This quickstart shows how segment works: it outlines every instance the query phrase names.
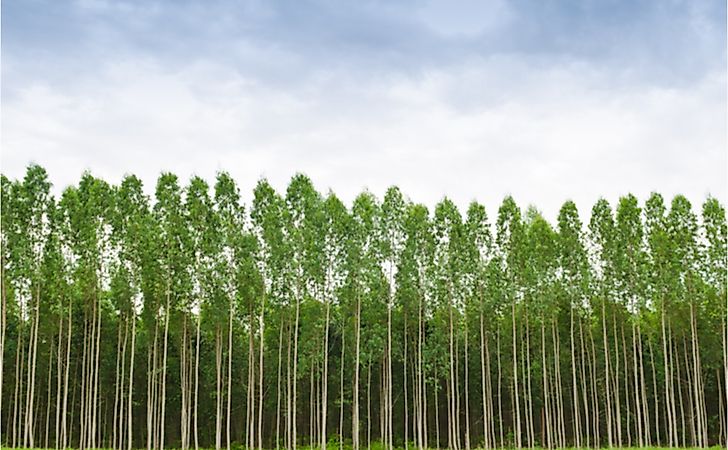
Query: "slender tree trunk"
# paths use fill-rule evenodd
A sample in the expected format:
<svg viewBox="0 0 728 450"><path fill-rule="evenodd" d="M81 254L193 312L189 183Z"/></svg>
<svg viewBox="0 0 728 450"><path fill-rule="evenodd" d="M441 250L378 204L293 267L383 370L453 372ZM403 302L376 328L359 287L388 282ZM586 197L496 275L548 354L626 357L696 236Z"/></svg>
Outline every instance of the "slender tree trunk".
<svg viewBox="0 0 728 450"><path fill-rule="evenodd" d="M512 351L513 357L513 405L515 405L515 431L516 449L522 449L521 432L521 427L520 404L519 396L518 375L517 352L516 321L515 299L512 305L512 341L513 347Z"/></svg>
<svg viewBox="0 0 728 450"><path fill-rule="evenodd" d="M232 338L233 307L232 298L231 296L229 305L228 330L228 361L227 382L228 380L227 389L227 404L226 427L226 438L227 450L230 450L231 426L230 428L231 412L232 364L233 353Z"/></svg>
<svg viewBox="0 0 728 450"><path fill-rule="evenodd" d="M465 330L464 355L464 390L465 422L465 444L466 450L470 450L470 423L469 400L469 376L468 367L469 363L468 356L468 332L467 319L466 317Z"/></svg>
<svg viewBox="0 0 728 450"><path fill-rule="evenodd" d="M342 323L342 333L341 356L340 379L340 405L339 428L339 449L343 450L343 438L344 432L343 428L344 420L344 401L345 403L344 394L344 373L345 351L345 338L346 334L345 327Z"/></svg>
<svg viewBox="0 0 728 450"><path fill-rule="evenodd" d="M27 447L34 447L34 414L35 384L35 378L37 363L37 357L39 317L40 285L36 289L36 298L34 307L31 344L29 348L28 359L28 378L26 408L26 421L24 442Z"/></svg>
<svg viewBox="0 0 728 450"><path fill-rule="evenodd" d="M530 317L528 303L526 303L526 321L525 325L526 341L525 346L522 346L522 349L525 354L526 361L524 377L526 381L527 392L526 399L528 407L528 416L527 414L529 431L528 435L530 447L535 447L535 428L533 416L533 399L534 399L530 374L531 372L531 356L530 333L530 327L529 323Z"/></svg>
<svg viewBox="0 0 728 450"><path fill-rule="evenodd" d="M633 370L634 392L635 401L636 423L636 427L637 439L639 447L643 447L645 443L643 428L643 423L641 399L640 374L638 364L639 355L637 343L637 328L633 319L632 325L633 351Z"/></svg>
<svg viewBox="0 0 728 450"><path fill-rule="evenodd" d="M613 447L612 403L611 385L610 376L610 364L609 347L607 339L606 316L605 307L606 303L606 299L602 299L602 325L604 349L605 373L606 404L607 412L606 419L607 417L607 429L608 447Z"/></svg>
<svg viewBox="0 0 728 450"><path fill-rule="evenodd" d="M121 328L120 324L117 328L117 341L116 364L115 376L114 391L113 429L112 432L112 448L115 449L119 448L117 428L119 399L120 378L121 348Z"/></svg>
<svg viewBox="0 0 728 450"><path fill-rule="evenodd" d="M543 441L548 449L552 448L552 441L551 418L549 398L548 391L549 391L548 380L548 375L546 358L545 339L545 325L542 321L541 328L541 336L542 370L543 390L545 405L544 404L545 426L541 428L545 430L545 435Z"/></svg>
<svg viewBox="0 0 728 450"><path fill-rule="evenodd" d="M62 362L63 344L63 323L64 325L62 310L57 317L59 318L58 325L59 329L56 352L56 394L55 417L55 440L54 444L56 449L59 449L61 435L60 428L61 404L62 393L61 389L62 383ZM64 306L62 300L60 303L61 308ZM1 366L2 364L0 361L0 374L2 371ZM0 352L0 359L2 359L2 355ZM0 381L0 386L2 386L1 379ZM0 397L2 397L1 393L0 391ZM0 417L2 416L0 410ZM0 442L2 442L1 437Z"/></svg>
<svg viewBox="0 0 728 450"><path fill-rule="evenodd" d="M452 436L452 448L458 450L459 446L458 444L459 438L458 432L456 424L457 420L456 395L455 387L457 378L455 374L455 358L453 313L452 298L451 298L448 306L449 320L449 389L450 393L449 414L450 433Z"/></svg>
<svg viewBox="0 0 728 450"><path fill-rule="evenodd" d="M326 450L327 438L327 432L326 428L327 422L328 400L328 364L329 341L330 319L330 300L326 295L325 316L324 356L323 367L322 394L321 407L321 435L320 444L321 450Z"/></svg>
<svg viewBox="0 0 728 450"><path fill-rule="evenodd" d="M483 418L484 446L485 450L491 448L490 435L488 428L489 428L490 419L487 404L486 378L485 359L485 346L484 329L482 305L482 298L481 301L481 310L479 316L481 357L481 388L482 396Z"/></svg>
<svg viewBox="0 0 728 450"><path fill-rule="evenodd" d="M279 435L280 437L280 426L281 404L281 383L282 361L282 352L283 322L283 318L281 314L281 320L279 330L278 357L277 379L276 414L276 449L280 449Z"/></svg>
<svg viewBox="0 0 728 450"><path fill-rule="evenodd" d="M16 348L15 369L15 384L13 406L13 430L12 447L17 447L21 439L21 426L23 409L22 400L22 383L24 370L25 352L24 338L25 328L22 320L18 332L19 333L18 344Z"/></svg>
<svg viewBox="0 0 728 450"><path fill-rule="evenodd" d="M297 379L298 357L298 339L299 331L298 333L300 310L300 300L297 295L296 298L295 325L294 328L294 344L293 367L293 386L292 409L292 429L293 449L295 450L297 442L297 413L296 415L297 407ZM357 445L354 450L358 450L358 445Z"/></svg>
<svg viewBox="0 0 728 450"><path fill-rule="evenodd" d="M657 446L661 446L660 430L659 411L659 403L658 396L656 371L654 357L654 352L651 338L648 339L649 345L650 355L652 371L653 391L654 404L655 416L655 426L656 434Z"/></svg>
<svg viewBox="0 0 728 450"><path fill-rule="evenodd" d="M367 446L368 450L371 450L371 361L369 361L367 365L368 372L367 379Z"/></svg>
<svg viewBox="0 0 728 450"><path fill-rule="evenodd" d="M597 381L597 373L596 346L591 327L588 328L590 346L591 344L591 364L590 368L591 374L593 399L594 415L594 439L595 445L601 445L600 424L599 416L600 418L599 399Z"/></svg>
<svg viewBox="0 0 728 450"><path fill-rule="evenodd" d="M647 393L647 384L645 372L644 370L641 328L638 321L637 328L637 344L639 356L640 376L641 390L642 396L641 400L643 409L643 420L645 435L645 445L652 445L651 431L651 426Z"/></svg>
<svg viewBox="0 0 728 450"><path fill-rule="evenodd" d="M130 356L129 385L127 399L128 402L127 407L127 427L128 425L127 434L127 450L131 450L133 447L133 423L132 419L133 415L132 407L133 401L133 387L134 371L135 351L136 319L135 312L132 311L131 317L132 323L131 356Z"/></svg>
<svg viewBox="0 0 728 450"><path fill-rule="evenodd" d="M627 444L628 447L632 447L631 420L633 414L631 404L632 406L629 384L629 367L627 353L627 348L624 330L624 323L620 327L622 342L622 351L624 367L624 388L625 392L626 420Z"/></svg>
<svg viewBox="0 0 728 450"><path fill-rule="evenodd" d="M361 317L361 301L360 296L358 293L357 295L356 318L355 316L356 324L355 361L354 372L354 379L352 395L353 396L352 419L352 438L353 450L359 450L359 375L360 353L360 339Z"/></svg>
<svg viewBox="0 0 728 450"><path fill-rule="evenodd" d="M392 384L393 379L392 364L392 319L393 297L392 287L394 283L393 276L393 268L390 262L389 273L389 292L387 314L387 365L386 404L385 408L386 414L386 421L385 423L387 431L385 434L387 440L385 445L389 450L393 450L393 402L392 397L393 393Z"/></svg>
<svg viewBox="0 0 728 450"><path fill-rule="evenodd" d="M221 407L222 395L221 390L222 380L221 382L222 369L221 342L221 332L219 323L216 328L216 345L215 349L216 355L216 415L215 438L215 446L216 450L221 449L221 423L222 425L221 413L222 405Z"/></svg>
<svg viewBox="0 0 728 450"><path fill-rule="evenodd" d="M615 360L614 387L614 404L616 428L616 442L618 446L622 445L621 409L619 375L620 371L619 356L619 341L617 333L615 313L612 314L613 321L613 329L614 351Z"/></svg>
<svg viewBox="0 0 728 450"><path fill-rule="evenodd" d="M167 362L168 338L170 307L170 300L169 285L168 288L167 299L165 309L164 341L162 374L161 387L161 414L159 420L159 448L164 450L165 426L165 417L166 395L166 384Z"/></svg>
<svg viewBox="0 0 728 450"><path fill-rule="evenodd" d="M187 388L186 384L187 378L186 370L187 364L187 317L186 312L183 315L183 330L180 351L180 389L181 393L180 398L181 405L180 414L180 423L181 445L182 450L187 450L187 393L186 395Z"/></svg>
<svg viewBox="0 0 728 450"><path fill-rule="evenodd" d="M263 295L259 318L259 358L258 362L259 370L259 375L258 386L259 390L258 394L259 400L258 419L257 423L258 427L257 431L258 435L258 449L262 450L263 446L262 438L263 418L263 397L264 393L263 386L264 358L264 340L265 336L264 334L265 328L264 324L265 302L265 297Z"/></svg>
<svg viewBox="0 0 728 450"><path fill-rule="evenodd" d="M581 427L579 407L579 398L577 380L577 372L576 355L574 341L574 306L572 305L570 309L570 329L569 333L570 351L570 360L572 372L572 388L573 426L574 444L576 448L581 448Z"/></svg>
<svg viewBox="0 0 728 450"><path fill-rule="evenodd" d="M100 355L101 323L102 319L100 305L97 297L96 299L95 306L97 312L97 324L95 350L94 385L93 398L92 396L93 406L92 439L92 447L97 449L97 442L101 442L103 440L103 436L97 435L97 424L99 415L98 412L101 399L99 393L99 373Z"/></svg>
<svg viewBox="0 0 728 450"><path fill-rule="evenodd" d="M723 335L722 337L723 343L724 385L724 392L726 403L726 407L728 410L728 319L727 321L724 313L721 320L723 327ZM728 430L726 430L725 435L725 445L728 449ZM728 312L728 299L724 291L724 295L726 302L726 312ZM727 425L728 428L728 422Z"/></svg>
<svg viewBox="0 0 728 450"><path fill-rule="evenodd" d="M498 377L498 388L497 386L498 394L498 412L499 434L499 442L501 448L505 446L504 435L504 421L502 403L502 378L501 353L501 347L500 343L501 339L501 335L500 324L496 329L497 334L496 349L498 355L496 359L497 363Z"/></svg>
<svg viewBox="0 0 728 450"><path fill-rule="evenodd" d="M68 403L68 391L71 347L72 317L72 299L69 297L69 309L66 339L66 350L65 354L66 358L65 364L64 383L63 406L62 410L61 427L62 432L61 447L66 449L70 440L68 433L67 423Z"/></svg>
<svg viewBox="0 0 728 450"><path fill-rule="evenodd" d="M698 433L697 445L701 447L708 445L707 432L707 425L705 421L706 414L705 405L703 399L703 390L701 384L702 375L701 370L701 364L697 330L694 308L694 304L691 300L690 304L691 318L690 316L691 327L691 338L694 370L693 374L694 404L696 405L697 425L697 435Z"/></svg>
<svg viewBox="0 0 728 450"><path fill-rule="evenodd" d="M44 448L48 449L49 436L50 414L51 397L52 375L52 360L54 344L54 340L52 337L49 347L48 370L47 388L46 403L46 414L44 444Z"/></svg>
<svg viewBox="0 0 728 450"><path fill-rule="evenodd" d="M2 428L3 394L2 389L5 385L3 381L4 367L5 336L7 325L7 289L5 279L5 268L7 256L7 250L3 247L0 251L0 338L0 443L7 445L7 437L8 433L7 426L4 431Z"/></svg>
<svg viewBox="0 0 728 450"><path fill-rule="evenodd" d="M438 379L435 383L435 390L434 394L435 402L435 420L436 428L435 426L436 438L436 448L439 449L440 447L440 431L439 408L439 404L438 400L439 394L439 386L440 384Z"/></svg>

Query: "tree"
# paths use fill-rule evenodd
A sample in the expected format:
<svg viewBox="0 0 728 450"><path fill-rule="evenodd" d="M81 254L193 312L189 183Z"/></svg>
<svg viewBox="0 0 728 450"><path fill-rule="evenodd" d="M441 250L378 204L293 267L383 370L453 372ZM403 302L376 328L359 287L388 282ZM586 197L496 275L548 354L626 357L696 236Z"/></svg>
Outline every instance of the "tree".
<svg viewBox="0 0 728 450"><path fill-rule="evenodd" d="M352 391L353 398L352 413L352 440L354 450L359 450L360 430L360 415L359 396L360 376L362 307L363 299L376 295L376 284L381 275L381 263L377 250L377 237L375 233L380 215L379 207L374 196L366 192L359 195L354 201L347 245L347 275L346 290L349 300L353 306L355 343L354 376Z"/></svg>
<svg viewBox="0 0 728 450"><path fill-rule="evenodd" d="M511 306L512 338L512 379L511 402L513 408L515 445L519 450L522 446L522 440L520 398L519 376L518 371L517 338L518 331L517 322L517 303L523 294L519 288L521 272L524 264L522 247L523 233L520 211L512 197L507 197L499 208L496 226L497 231L496 238L500 263L504 268L505 288L505 296L510 300Z"/></svg>
<svg viewBox="0 0 728 450"><path fill-rule="evenodd" d="M383 213L380 223L381 228L380 232L382 247L382 256L384 260L384 270L387 276L388 283L386 365L384 376L385 387L383 392L385 400L384 413L384 424L385 430L383 434L385 446L391 450L393 446L393 396L392 349L392 313L396 291L395 277L403 248L404 232L405 200L397 187L390 187L385 194L381 208Z"/></svg>
<svg viewBox="0 0 728 450"><path fill-rule="evenodd" d="M426 342L425 325L428 314L428 305L432 302L433 287L431 283L434 243L428 211L423 205L408 205L405 217L402 224L405 238L399 260L399 266L396 273L397 294L404 315L417 315L417 327L413 361L410 365L414 374L413 399L414 425L413 431L415 443L419 449L427 448L427 397ZM405 347L410 337L404 332ZM407 359L403 358L404 365L408 363Z"/></svg>
<svg viewBox="0 0 728 450"><path fill-rule="evenodd" d="M578 345L575 333L575 320L581 329L587 303L587 296L589 280L589 270L586 250L584 246L582 227L576 206L573 202L568 201L561 207L558 218L558 237L559 265L563 270L560 277L561 291L568 301L569 317L569 329L570 363L572 375L572 390L571 395L573 426L573 437L576 448L581 446L584 433L582 429L582 410L584 411L585 425L589 414L589 407L585 377L580 376L585 357L582 347ZM581 350L577 357L577 345Z"/></svg>
<svg viewBox="0 0 728 450"><path fill-rule="evenodd" d="M248 210L231 175L219 172L212 187L202 178L192 177L183 190L174 174L161 174L153 196L146 195L140 179L129 175L113 186L87 172L55 201L45 170L33 165L20 181L0 176L0 442L5 446L147 448L295 447L304 444L326 449L335 437L341 449L349 439L355 448L395 447L433 448L610 446L706 446L725 441L728 431L728 347L725 206L708 197L698 218L687 198L678 194L669 204L657 193L644 201L626 194L613 207L604 199L597 201L584 228L574 202L565 202L552 225L532 205L523 212L510 196L501 204L492 230L484 206L471 202L464 217L452 201L444 199L433 210L409 202L395 186L381 200L366 191L346 206L332 191L322 197L305 175L295 175L283 196L265 180L258 181Z"/></svg>

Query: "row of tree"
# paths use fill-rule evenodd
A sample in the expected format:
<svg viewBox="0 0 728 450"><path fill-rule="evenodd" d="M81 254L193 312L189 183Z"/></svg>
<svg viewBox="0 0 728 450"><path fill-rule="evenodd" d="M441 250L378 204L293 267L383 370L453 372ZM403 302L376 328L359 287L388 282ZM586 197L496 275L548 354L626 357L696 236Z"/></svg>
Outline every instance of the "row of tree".
<svg viewBox="0 0 728 450"><path fill-rule="evenodd" d="M699 219L684 196L676 196L669 205L656 193L642 205L631 194L620 199L614 210L605 199L594 204L588 224L582 225L574 203L565 202L553 227L533 208L522 211L510 196L504 200L491 223L482 204L472 203L464 215L446 198L431 211L390 188L381 201L365 191L347 208L333 193L319 194L306 176L295 175L283 196L262 179L255 188L252 204L244 209L234 179L220 172L213 186L195 176L184 188L173 173L159 176L153 201L144 193L140 179L129 175L117 186L87 174L54 199L45 169L32 164L21 181L2 177L1 262L2 298L0 440L3 446L146 449L244 446L250 448L366 446L469 449L477 447L704 446L728 440L728 330L726 326L726 213L716 198L706 199Z"/></svg>

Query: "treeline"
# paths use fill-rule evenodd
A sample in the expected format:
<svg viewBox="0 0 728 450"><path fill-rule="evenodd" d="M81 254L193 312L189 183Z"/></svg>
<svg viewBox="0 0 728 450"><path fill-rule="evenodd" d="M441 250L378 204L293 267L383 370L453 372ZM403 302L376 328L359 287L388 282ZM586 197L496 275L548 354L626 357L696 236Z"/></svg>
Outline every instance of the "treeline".
<svg viewBox="0 0 728 450"><path fill-rule="evenodd" d="M629 194L613 205L602 199L593 206L588 224L582 224L573 202L565 202L553 226L533 208L522 210L509 196L490 218L482 205L473 202L464 214L447 198L430 210L407 200L397 188L390 188L381 200L365 191L348 208L333 193L319 194L306 176L295 175L284 194L276 192L265 180L258 181L252 204L244 206L233 178L221 172L212 186L197 176L184 185L172 173L159 176L153 201L144 193L140 179L129 175L117 186L87 174L54 199L45 169L33 164L22 181L2 177L1 262L2 297L0 442L9 447L218 448L242 445L250 448L366 446L467 449L481 447L703 446L726 442L728 434L728 355L726 319L726 213L714 197L706 200L697 214L683 195L667 201L655 193L643 203Z"/></svg>

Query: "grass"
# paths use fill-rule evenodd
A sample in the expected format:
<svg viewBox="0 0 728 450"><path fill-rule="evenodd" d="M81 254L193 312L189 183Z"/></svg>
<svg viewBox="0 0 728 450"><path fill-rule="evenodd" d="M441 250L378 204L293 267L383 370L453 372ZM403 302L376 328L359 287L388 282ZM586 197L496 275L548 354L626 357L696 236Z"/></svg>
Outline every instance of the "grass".
<svg viewBox="0 0 728 450"><path fill-rule="evenodd" d="M621 450L663 450L668 449L668 447L612 447ZM384 450L385 446L378 442L372 442L371 446L361 445L360 450ZM722 450L724 447L718 445L705 448L689 447L679 448L682 450ZM335 441L330 441L327 446L327 450L339 450L339 443ZM321 446L298 446L296 450L320 450ZM562 450L593 450L593 447L589 448L583 447L579 448L575 447L566 447ZM248 450L245 446L237 444L231 446L231 450ZM342 450L353 450L351 443L345 443ZM411 443L408 447L409 450L418 450L415 444ZM11 447L1 446L0 450L15 450ZM498 450L514 450L516 447L504 447ZM51 450L53 449L34 448L25 450ZM530 450L545 450L544 448L538 447L534 447ZM472 447L471 450L484 450L483 448L477 447ZM395 450L405 450L405 447L395 447ZM170 450L179 450L172 447L166 447ZM424 450L439 450L435 448L428 448ZM110 450L112 449L100 448L96 450ZM201 450L214 450L214 448L206 449L201 448ZM72 447L67 450L74 450Z"/></svg>

